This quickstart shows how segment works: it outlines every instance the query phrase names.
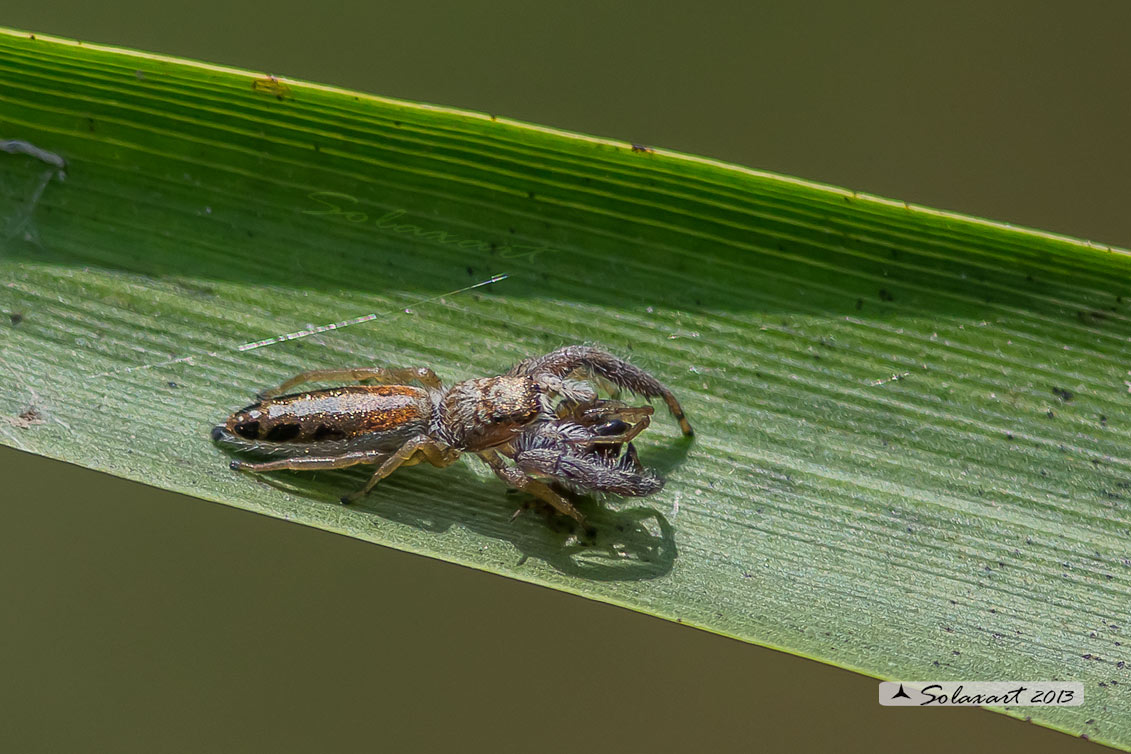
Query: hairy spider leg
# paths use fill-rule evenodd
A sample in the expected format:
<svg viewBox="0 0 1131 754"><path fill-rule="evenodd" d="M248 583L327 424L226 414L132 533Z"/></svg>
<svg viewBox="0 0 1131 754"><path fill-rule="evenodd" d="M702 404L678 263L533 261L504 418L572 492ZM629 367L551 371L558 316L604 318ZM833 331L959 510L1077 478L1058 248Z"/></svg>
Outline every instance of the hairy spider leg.
<svg viewBox="0 0 1131 754"><path fill-rule="evenodd" d="M570 516L583 526L587 525L584 517L573 504L557 493L545 484L532 478L519 468L508 466L494 449L478 452L479 457L484 460L499 478L509 485L525 492L532 494L550 505L560 512Z"/></svg>
<svg viewBox="0 0 1131 754"><path fill-rule="evenodd" d="M518 363L508 372L508 376L528 376L536 379L541 375L564 378L576 370L583 370L603 378L620 387L646 397L661 397L679 423L681 430L685 436L693 436L694 432L686 418L679 402L668 388L646 372L611 354L597 348L585 346L567 346L540 357L530 358Z"/></svg>
<svg viewBox="0 0 1131 754"><path fill-rule="evenodd" d="M594 452L581 453L573 452L561 446L550 445L541 447L520 448L513 457L517 469L525 473L549 478L555 481L576 487L581 491L611 492L620 495L638 497L652 494L663 488L663 479L640 467L633 450L619 461L613 461Z"/></svg>
<svg viewBox="0 0 1131 754"><path fill-rule="evenodd" d="M441 381L431 369L426 367L391 368L379 367L359 367L351 368L326 369L305 371L286 381L277 387L258 394L261 399L269 399L280 395L299 385L309 382L347 380L358 381L373 380L381 384L403 384L415 381L427 387L437 389L441 387Z"/></svg>
<svg viewBox="0 0 1131 754"><path fill-rule="evenodd" d="M377 483L402 465L414 465L424 459L436 467L442 468L451 465L461 456L459 451L438 443L431 437L421 434L409 440L390 456L385 459L365 485L358 491L342 497L341 501L348 504L354 502L370 492Z"/></svg>

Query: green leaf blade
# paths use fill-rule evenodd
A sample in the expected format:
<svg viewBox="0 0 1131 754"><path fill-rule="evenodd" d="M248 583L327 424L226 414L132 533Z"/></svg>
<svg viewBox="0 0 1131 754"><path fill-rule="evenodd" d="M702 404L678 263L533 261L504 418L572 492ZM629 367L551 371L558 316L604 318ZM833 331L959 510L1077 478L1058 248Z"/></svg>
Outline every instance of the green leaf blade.
<svg viewBox="0 0 1131 754"><path fill-rule="evenodd" d="M52 178L29 204L48 167L25 156L0 154L0 309L21 317L0 339L1 442L189 494L580 594L882 677L903 680L1082 680L1085 707L1011 710L1048 726L1131 748L1125 648L1131 603L1129 344L1131 337L1131 257L1125 251L929 210L713 162L444 109L402 103L288 81L281 98L253 87L256 75L7 32L0 36L0 138L24 139L68 158L67 180ZM576 342L597 342L662 377L682 399L699 437L688 445L665 416L639 442L643 460L662 469L669 483L657 497L587 507L602 532L588 548L531 513L510 524L516 500L471 460L446 470L413 467L389 477L363 505L343 509L333 501L359 484L364 472L277 476L281 489L230 472L207 430L256 391L307 368L362 364L429 365L446 381L498 373L525 356ZM374 321L244 352L240 344L373 312ZM453 293L505 272L495 285Z"/></svg>

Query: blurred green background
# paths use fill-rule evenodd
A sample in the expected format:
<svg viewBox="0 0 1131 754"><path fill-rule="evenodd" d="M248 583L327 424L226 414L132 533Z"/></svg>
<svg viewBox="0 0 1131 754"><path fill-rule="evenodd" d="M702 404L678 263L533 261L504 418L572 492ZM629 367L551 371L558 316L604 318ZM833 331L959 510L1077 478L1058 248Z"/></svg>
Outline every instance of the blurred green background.
<svg viewBox="0 0 1131 754"><path fill-rule="evenodd" d="M887 750L1099 751L1093 745L981 710L889 710L876 705L876 682L848 672L525 584L271 520L0 448L5 503L0 531L0 747L5 751L217 752L347 750L728 751ZM508 0L483 7L453 2L406 4L225 0L166 7L130 0L94 3L6 0L0 11L2 25L221 63L407 99L457 106L604 136L671 148L865 191L1128 247L1131 243L1128 191L1131 121L1131 6L1110 1L1056 6L1027 3L791 3L769 8L731 1L676 8L636 2L553 5Z"/></svg>

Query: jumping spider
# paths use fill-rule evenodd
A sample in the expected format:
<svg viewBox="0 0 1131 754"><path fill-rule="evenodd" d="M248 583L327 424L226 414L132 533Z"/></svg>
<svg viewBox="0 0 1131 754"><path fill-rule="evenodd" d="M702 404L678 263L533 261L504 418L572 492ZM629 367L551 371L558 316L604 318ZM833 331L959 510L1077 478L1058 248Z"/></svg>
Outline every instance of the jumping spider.
<svg viewBox="0 0 1131 754"><path fill-rule="evenodd" d="M662 487L662 480L640 464L631 440L650 424L651 406L632 407L617 400L599 399L593 382L603 382L649 398L662 397L686 436L694 434L672 392L648 373L598 348L570 345L543 356L526 359L501 376L467 380L445 388L431 369L369 367L307 371L260 395L260 401L234 413L211 433L215 441L277 459L259 463L231 461L231 469L258 472L341 468L361 464L378 465L365 487L341 499L344 504L356 501L397 468L426 461L440 468L454 463L463 451L477 454L505 483L532 494L584 525L583 515L546 481L576 491L599 491L631 496L651 495ZM311 381L346 380L379 382L285 395L289 389Z"/></svg>

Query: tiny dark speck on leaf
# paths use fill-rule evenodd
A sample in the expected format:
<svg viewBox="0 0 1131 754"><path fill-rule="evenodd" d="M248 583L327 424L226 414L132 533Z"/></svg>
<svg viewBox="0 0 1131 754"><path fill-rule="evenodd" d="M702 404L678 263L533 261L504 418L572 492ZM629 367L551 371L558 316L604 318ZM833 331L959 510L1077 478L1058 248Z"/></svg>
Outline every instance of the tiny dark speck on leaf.
<svg viewBox="0 0 1131 754"><path fill-rule="evenodd" d="M172 388L175 388L179 387L178 383L177 383L173 381L169 381L168 383L167 381L167 385Z"/></svg>
<svg viewBox="0 0 1131 754"><path fill-rule="evenodd" d="M15 312L11 312L9 315L10 321L13 326L18 325L22 322L24 318L22 314Z"/></svg>
<svg viewBox="0 0 1131 754"><path fill-rule="evenodd" d="M1074 393L1066 389L1054 386L1052 389L1052 393L1065 402L1073 401Z"/></svg>
<svg viewBox="0 0 1131 754"><path fill-rule="evenodd" d="M894 300L894 297L890 292L885 289L880 289L878 293L879 298L883 301L889 302Z"/></svg>
<svg viewBox="0 0 1131 754"><path fill-rule="evenodd" d="M45 422L39 411L34 406L30 406L15 418L3 417L10 425L23 429L27 429L34 425L44 424Z"/></svg>
<svg viewBox="0 0 1131 754"><path fill-rule="evenodd" d="M468 275L470 276L474 275L474 271L472 267L467 265L466 270Z"/></svg>

